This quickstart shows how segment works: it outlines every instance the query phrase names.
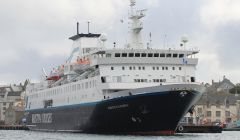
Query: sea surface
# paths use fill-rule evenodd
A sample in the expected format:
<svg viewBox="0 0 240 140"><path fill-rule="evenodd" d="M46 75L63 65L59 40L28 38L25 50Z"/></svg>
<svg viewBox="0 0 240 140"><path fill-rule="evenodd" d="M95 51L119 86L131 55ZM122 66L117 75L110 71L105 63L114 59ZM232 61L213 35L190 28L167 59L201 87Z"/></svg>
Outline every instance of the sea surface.
<svg viewBox="0 0 240 140"><path fill-rule="evenodd" d="M240 140L240 131L223 131L223 133L215 134L177 134L173 136L141 136L115 135L100 135L72 133L65 133L45 132L27 131L19 130L21 131L11 130L0 130L0 140Z"/></svg>

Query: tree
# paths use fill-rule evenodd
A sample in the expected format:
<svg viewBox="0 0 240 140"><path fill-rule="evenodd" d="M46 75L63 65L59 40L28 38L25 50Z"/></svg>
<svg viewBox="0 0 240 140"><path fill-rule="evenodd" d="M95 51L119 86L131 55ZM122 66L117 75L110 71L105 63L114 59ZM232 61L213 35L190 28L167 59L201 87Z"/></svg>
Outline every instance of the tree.
<svg viewBox="0 0 240 140"><path fill-rule="evenodd" d="M231 92L229 93L236 94L234 93L240 94L240 86L236 86L228 91Z"/></svg>

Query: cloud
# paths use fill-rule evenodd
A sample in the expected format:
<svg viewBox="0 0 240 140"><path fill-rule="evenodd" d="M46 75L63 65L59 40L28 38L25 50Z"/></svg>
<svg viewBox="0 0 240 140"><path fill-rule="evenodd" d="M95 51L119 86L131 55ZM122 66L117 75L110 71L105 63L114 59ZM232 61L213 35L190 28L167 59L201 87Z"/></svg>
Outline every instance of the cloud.
<svg viewBox="0 0 240 140"><path fill-rule="evenodd" d="M232 22L240 22L240 8L239 10L240 1L238 0L205 0L205 1L201 10L200 13L201 18L202 22L211 28L213 28L219 25L223 25L228 24Z"/></svg>
<svg viewBox="0 0 240 140"><path fill-rule="evenodd" d="M99 33L104 32L108 34L108 40L106 45L112 47L113 42L117 41L117 47L123 47L126 42L127 36L127 19L129 0L43 0L39 1L25 0L18 1L14 0L0 0L0 32L0 50L0 83L15 81L19 82L28 78L36 80L41 74L41 68L44 67L49 71L53 67L64 63L72 48L72 42L67 38L76 34L76 21L80 22L80 32L87 33L87 21L91 21L90 28L90 32ZM238 73L240 60L238 55L239 49L238 44L238 39L240 32L238 26L240 22L240 11L239 9L240 1L236 0L212 0L194 1L184 0L180 1L174 0L137 0L137 6L141 9L148 8L147 15L144 19L144 28L143 33L144 45L149 39L149 32L152 32L152 42L155 48L163 48L164 41L169 47L175 46L175 49L179 47L180 38L183 34L187 34L190 41L187 46L197 46L200 50L197 74L200 81L209 81L212 79L220 79L224 74L235 82L239 82L240 73ZM124 24L120 23L120 19L124 19Z"/></svg>

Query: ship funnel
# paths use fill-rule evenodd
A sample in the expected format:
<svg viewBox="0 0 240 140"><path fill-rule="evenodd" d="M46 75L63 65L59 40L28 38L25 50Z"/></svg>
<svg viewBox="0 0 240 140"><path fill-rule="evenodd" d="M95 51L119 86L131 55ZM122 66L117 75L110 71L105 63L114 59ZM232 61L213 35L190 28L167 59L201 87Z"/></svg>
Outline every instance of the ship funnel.
<svg viewBox="0 0 240 140"><path fill-rule="evenodd" d="M77 22L77 36L79 33L79 22Z"/></svg>

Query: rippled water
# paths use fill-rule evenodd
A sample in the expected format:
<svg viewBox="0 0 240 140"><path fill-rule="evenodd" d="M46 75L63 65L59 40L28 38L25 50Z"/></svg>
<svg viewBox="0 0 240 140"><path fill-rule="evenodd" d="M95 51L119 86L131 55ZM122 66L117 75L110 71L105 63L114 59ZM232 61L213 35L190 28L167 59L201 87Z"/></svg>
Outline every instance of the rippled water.
<svg viewBox="0 0 240 140"><path fill-rule="evenodd" d="M0 130L0 140L114 140L164 140L240 140L240 130L238 133L237 131L225 132L218 134L179 134L172 136L126 136L106 135L95 135L89 134L69 133L59 133L45 132L25 131L4 130Z"/></svg>

